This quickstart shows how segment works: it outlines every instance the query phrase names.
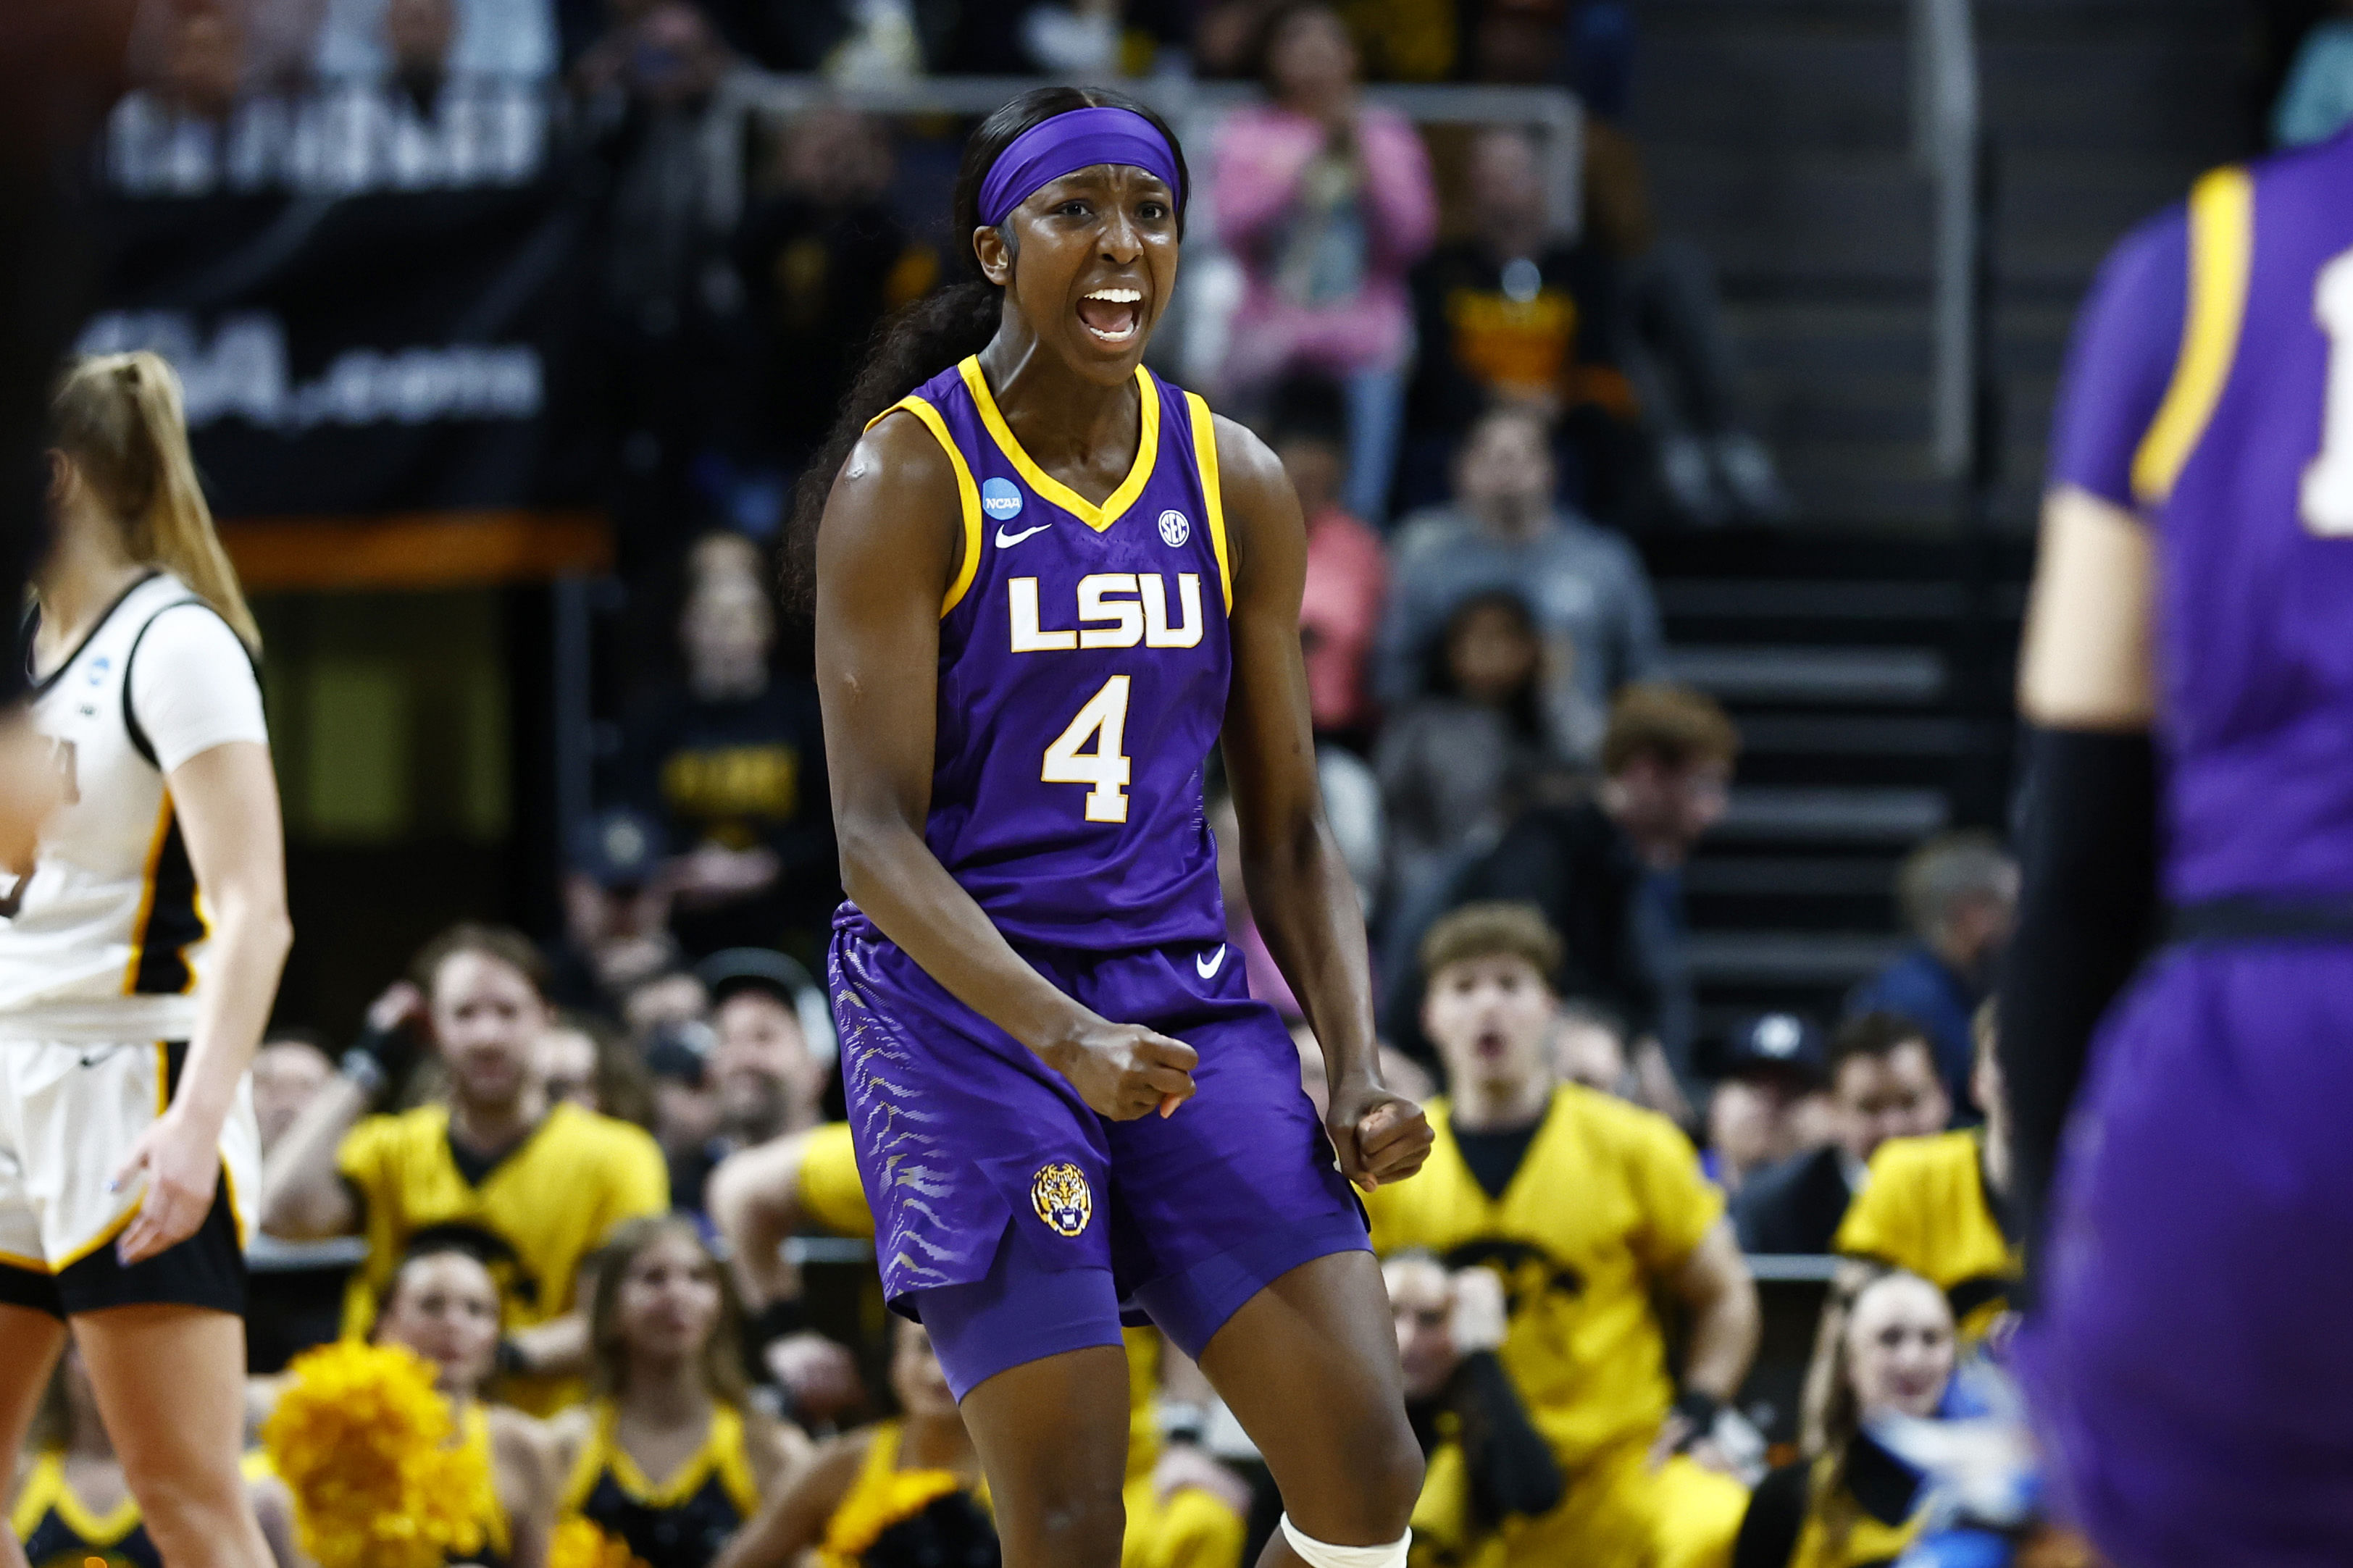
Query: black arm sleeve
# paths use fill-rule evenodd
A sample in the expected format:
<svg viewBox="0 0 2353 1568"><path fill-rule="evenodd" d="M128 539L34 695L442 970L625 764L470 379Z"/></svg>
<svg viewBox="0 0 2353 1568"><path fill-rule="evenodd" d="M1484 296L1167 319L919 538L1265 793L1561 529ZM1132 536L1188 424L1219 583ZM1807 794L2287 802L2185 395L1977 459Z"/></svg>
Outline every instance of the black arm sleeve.
<svg viewBox="0 0 2353 1568"><path fill-rule="evenodd" d="M2030 1295L2063 1123L2083 1073L2090 1037L2102 1015L2148 950L2157 914L2157 806L2153 745L2147 735L2031 728L2023 738L2026 769L2017 838L2024 873L2019 923L2004 961L2000 990L2000 1056L2009 1103L2013 1163L2012 1204L2029 1249Z"/></svg>
<svg viewBox="0 0 2353 1568"><path fill-rule="evenodd" d="M1565 1480L1548 1445L1534 1426L1521 1399L1496 1354L1478 1351L1464 1358L1451 1380L1474 1514L1495 1524L1510 1515L1534 1516L1549 1510L1561 1500Z"/></svg>

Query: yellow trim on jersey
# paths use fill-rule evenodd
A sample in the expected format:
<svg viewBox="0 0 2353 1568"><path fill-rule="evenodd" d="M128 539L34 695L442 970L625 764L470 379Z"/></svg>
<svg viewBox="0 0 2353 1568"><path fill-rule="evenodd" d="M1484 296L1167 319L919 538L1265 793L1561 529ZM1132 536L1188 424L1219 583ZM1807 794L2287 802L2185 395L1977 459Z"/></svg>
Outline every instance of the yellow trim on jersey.
<svg viewBox="0 0 2353 1568"><path fill-rule="evenodd" d="M141 1205L134 1203L93 1238L53 1265L49 1271L59 1274L116 1240L140 1211Z"/></svg>
<svg viewBox="0 0 2353 1568"><path fill-rule="evenodd" d="M132 928L133 937L123 975L122 994L133 995L145 946L145 940L155 898L161 859L174 820L173 802L168 788L163 792L156 827L145 860L141 898Z"/></svg>
<svg viewBox="0 0 2353 1568"><path fill-rule="evenodd" d="M618 1440L617 1406L608 1398L593 1401L594 1431L570 1477L563 1507L575 1512L586 1503L600 1475L609 1472L621 1490L634 1501L657 1511L677 1508L691 1500L714 1474L742 1518L748 1521L758 1511L760 1499L745 1449L744 1419L731 1405L715 1403L702 1444L663 1481L655 1484Z"/></svg>
<svg viewBox="0 0 2353 1568"><path fill-rule="evenodd" d="M102 1550L117 1545L142 1522L138 1500L127 1493L103 1518L93 1512L74 1491L65 1477L61 1449L44 1448L27 1474L11 1514L11 1525L20 1541L37 1529L44 1513L54 1511L81 1545Z"/></svg>
<svg viewBox="0 0 2353 1568"><path fill-rule="evenodd" d="M932 434L951 461L956 482L962 519L963 552L958 572L944 597L940 614L943 618L960 602L976 575L983 537L983 521L977 489L967 464L937 409L923 398L911 394L869 421L865 428L869 430L893 413L903 411L914 415Z"/></svg>
<svg viewBox="0 0 2353 1568"><path fill-rule="evenodd" d="M16 1268L25 1271L47 1276L53 1272L45 1260L0 1250L0 1265Z"/></svg>
<svg viewBox="0 0 2353 1568"><path fill-rule="evenodd" d="M1221 489L1213 416L1205 400L1199 395L1187 392L1187 395L1198 470L1207 511L1206 522L1219 571L1225 608L1229 614L1232 606L1232 587L1227 532L1222 507Z"/></svg>
<svg viewBox="0 0 2353 1568"><path fill-rule="evenodd" d="M2247 170L2234 166L2211 172L2196 184L2189 198L2189 286L2181 347L2172 383L2135 457L2130 476L2136 496L2144 505L2165 500L2201 437L2228 382L2241 335L2249 286L2254 235L2253 187Z"/></svg>
<svg viewBox="0 0 2353 1568"><path fill-rule="evenodd" d="M1120 519L1143 492L1156 465L1161 411L1158 392L1147 371L1139 365L1135 373L1141 408L1139 440L1134 461L1127 476L1100 507L1044 471L1020 446L999 411L975 355L961 362L957 368L988 433L1032 490L1044 500L1066 510L1100 534Z"/></svg>

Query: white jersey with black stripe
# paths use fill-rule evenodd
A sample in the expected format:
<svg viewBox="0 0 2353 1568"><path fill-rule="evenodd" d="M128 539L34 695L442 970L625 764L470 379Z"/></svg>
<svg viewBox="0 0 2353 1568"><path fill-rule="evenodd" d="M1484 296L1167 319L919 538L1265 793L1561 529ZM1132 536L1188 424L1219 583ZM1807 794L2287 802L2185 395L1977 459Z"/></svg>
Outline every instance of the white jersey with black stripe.
<svg viewBox="0 0 2353 1568"><path fill-rule="evenodd" d="M103 1042L187 1039L193 1028L210 931L166 784L166 773L190 757L230 741L268 742L257 675L246 649L220 616L169 573L156 572L132 585L75 648L34 680L35 726L52 742L66 803L45 826L31 875L0 886L0 1039Z"/></svg>

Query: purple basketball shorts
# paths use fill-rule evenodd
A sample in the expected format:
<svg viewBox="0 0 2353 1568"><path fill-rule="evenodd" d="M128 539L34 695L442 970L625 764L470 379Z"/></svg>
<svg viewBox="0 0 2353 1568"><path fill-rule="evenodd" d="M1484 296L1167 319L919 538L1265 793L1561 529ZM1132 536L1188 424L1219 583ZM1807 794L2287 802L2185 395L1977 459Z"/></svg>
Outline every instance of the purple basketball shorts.
<svg viewBox="0 0 2353 1568"><path fill-rule="evenodd" d="M2062 1158L2042 1302L2023 1331L2019 1351L2061 1505L2118 1568L2180 1568L2218 1563L2263 1568L2353 1563L2353 947L2313 942L2177 947L2156 959L2104 1023Z"/></svg>
<svg viewBox="0 0 2353 1568"><path fill-rule="evenodd" d="M925 1322L957 1397L997 1372L1063 1351L1119 1342L1121 1321L1152 1321L1194 1358L1231 1315L1272 1279L1317 1257L1368 1247L1365 1218L1300 1081L1297 1050L1273 1010L1248 997L1240 956L1213 943L1099 953L1025 948L1022 956L1061 990L1111 1020L1143 1024L1194 1047L1197 1094L1170 1115L1113 1122L1086 1107L1069 1082L1017 1041L953 997L852 907L837 915L828 968L849 1115L861 1176L876 1224L878 1264L892 1308Z"/></svg>

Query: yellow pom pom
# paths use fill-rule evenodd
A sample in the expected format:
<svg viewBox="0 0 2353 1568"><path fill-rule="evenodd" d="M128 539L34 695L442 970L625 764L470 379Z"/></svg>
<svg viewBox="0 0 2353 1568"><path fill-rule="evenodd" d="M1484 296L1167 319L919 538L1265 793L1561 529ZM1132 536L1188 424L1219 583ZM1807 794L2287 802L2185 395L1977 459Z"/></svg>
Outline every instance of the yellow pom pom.
<svg viewBox="0 0 2353 1568"><path fill-rule="evenodd" d="M480 1549L483 1532L473 1504L492 1486L481 1455L468 1448L450 1448L451 1421L447 1403L434 1387L434 1368L407 1349L341 1342L301 1354L288 1367L291 1381L261 1431L264 1447L292 1497L301 1544L322 1568L432 1568Z"/></svg>
<svg viewBox="0 0 2353 1568"><path fill-rule="evenodd" d="M597 1524L575 1513L559 1521L550 1540L547 1568L648 1568L647 1563L632 1555L627 1542L605 1532Z"/></svg>
<svg viewBox="0 0 2353 1568"><path fill-rule="evenodd" d="M939 1498L961 1489L962 1481L952 1472L936 1468L893 1471L885 1485L857 1489L830 1519L819 1555L832 1564L855 1564L888 1529L923 1511Z"/></svg>

